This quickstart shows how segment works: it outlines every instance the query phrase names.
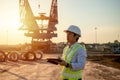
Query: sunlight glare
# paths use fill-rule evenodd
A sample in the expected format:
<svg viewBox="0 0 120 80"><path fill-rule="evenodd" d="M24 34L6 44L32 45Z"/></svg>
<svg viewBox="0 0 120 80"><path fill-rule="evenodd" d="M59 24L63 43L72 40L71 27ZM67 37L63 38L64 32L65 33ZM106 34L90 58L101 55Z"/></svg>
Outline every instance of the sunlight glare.
<svg viewBox="0 0 120 80"><path fill-rule="evenodd" d="M19 28L21 24L18 17L17 16L15 17L11 18L13 19L8 20L7 24L5 25L10 27L8 28L10 29L18 29Z"/></svg>

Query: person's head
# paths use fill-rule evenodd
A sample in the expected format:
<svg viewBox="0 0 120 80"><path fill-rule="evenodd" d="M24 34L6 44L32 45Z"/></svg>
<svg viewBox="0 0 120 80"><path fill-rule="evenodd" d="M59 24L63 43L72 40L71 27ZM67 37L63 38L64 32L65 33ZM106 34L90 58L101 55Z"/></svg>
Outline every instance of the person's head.
<svg viewBox="0 0 120 80"><path fill-rule="evenodd" d="M63 30L67 33L67 42L72 44L73 43L78 41L79 37L81 37L81 31L79 27L74 25L70 25L67 30Z"/></svg>

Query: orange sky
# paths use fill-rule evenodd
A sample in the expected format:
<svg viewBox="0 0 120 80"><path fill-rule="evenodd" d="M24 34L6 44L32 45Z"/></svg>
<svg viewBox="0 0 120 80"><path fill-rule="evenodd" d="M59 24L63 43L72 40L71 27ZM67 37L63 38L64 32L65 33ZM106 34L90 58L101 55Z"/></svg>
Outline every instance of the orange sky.
<svg viewBox="0 0 120 80"><path fill-rule="evenodd" d="M92 43L96 42L95 41L95 29L93 28L97 27L97 42L101 43L108 42L112 42L117 39L120 41L120 0L115 0L117 1L111 0L98 0L94 1L84 0L74 0L76 1L70 0L62 0L64 1L58 0L58 12L59 24L56 25L57 29L58 36L59 37L51 39L55 42L61 42L66 41L66 34L62 31L65 29L70 25L72 24L77 25L81 28L82 33L82 37L80 38L79 42ZM0 0L0 31L1 29L0 36L0 44L18 44L27 42L28 44L30 41L30 39L24 36L24 31L19 31L18 29L20 25L19 18L19 9L18 0L9 0L9 3L8 0ZM29 0L35 15L37 14L39 10L37 6L38 4L36 3L40 3L41 7L40 11L45 12L49 15L50 3L51 5L51 0Z"/></svg>

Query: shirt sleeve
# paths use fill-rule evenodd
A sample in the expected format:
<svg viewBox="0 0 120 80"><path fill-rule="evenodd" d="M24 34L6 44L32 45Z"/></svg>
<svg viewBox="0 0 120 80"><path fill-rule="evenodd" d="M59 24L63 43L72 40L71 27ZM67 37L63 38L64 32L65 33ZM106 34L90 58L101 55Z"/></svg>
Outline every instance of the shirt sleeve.
<svg viewBox="0 0 120 80"><path fill-rule="evenodd" d="M71 70L75 71L79 70L83 70L85 66L86 60L87 55L85 50L83 48L79 48L77 52L75 54L72 59L71 66L72 64L72 69Z"/></svg>

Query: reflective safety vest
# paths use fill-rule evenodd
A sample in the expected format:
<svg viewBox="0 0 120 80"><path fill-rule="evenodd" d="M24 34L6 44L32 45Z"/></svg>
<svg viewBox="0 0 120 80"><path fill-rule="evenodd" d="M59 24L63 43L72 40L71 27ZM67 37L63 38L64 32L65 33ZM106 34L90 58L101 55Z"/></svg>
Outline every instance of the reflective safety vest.
<svg viewBox="0 0 120 80"><path fill-rule="evenodd" d="M63 65L61 76L61 78L65 79L74 80L81 79L82 77L82 70L76 71L72 71L71 69L64 66ZM79 48L83 48L84 49L80 44L75 44L75 46L74 44L72 48L69 52L68 54L68 52L69 46L67 46L65 47L63 52L63 56L62 56L65 61L70 64L70 63L72 59L72 58Z"/></svg>

